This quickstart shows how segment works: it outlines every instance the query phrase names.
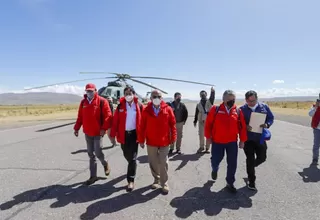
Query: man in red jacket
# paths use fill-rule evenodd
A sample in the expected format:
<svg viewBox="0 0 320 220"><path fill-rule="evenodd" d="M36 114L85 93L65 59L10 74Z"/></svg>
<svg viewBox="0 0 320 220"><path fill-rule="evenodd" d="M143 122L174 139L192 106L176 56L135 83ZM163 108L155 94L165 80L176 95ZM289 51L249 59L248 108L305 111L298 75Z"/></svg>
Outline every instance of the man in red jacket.
<svg viewBox="0 0 320 220"><path fill-rule="evenodd" d="M175 142L177 137L176 122L174 114L172 108L163 101L161 93L156 90L151 92L151 100L148 104L143 111L142 116L140 131L138 135L140 145L143 149L145 141L146 141L149 164L152 174L154 178L154 182L151 188L156 189L160 183L163 193L169 193L168 180L168 160L169 146Z"/></svg>
<svg viewBox="0 0 320 220"><path fill-rule="evenodd" d="M320 93L319 95L319 99L317 100L315 105L311 108L309 112L309 116L312 117L311 123L311 127L313 128L314 137L313 152L313 158L312 165L318 165L319 152L320 144Z"/></svg>
<svg viewBox="0 0 320 220"><path fill-rule="evenodd" d="M235 93L231 90L226 90L223 95L223 103L219 106L213 106L210 111L207 117L205 127L205 136L208 142L212 142L212 152L211 161L212 171L211 175L213 180L216 180L220 162L221 162L224 156L224 152L226 151L227 157L227 178L226 176L227 188L232 192L237 192L236 188L234 187L236 168L237 168L238 146L237 142L239 133L240 139L239 147L243 150L244 143L247 139L247 131L244 116L240 109L237 108L235 104Z"/></svg>
<svg viewBox="0 0 320 220"><path fill-rule="evenodd" d="M87 149L88 155L90 159L90 178L86 182L87 185L91 185L98 180L97 175L97 169L96 156L104 167L105 175L108 176L110 172L109 164L105 159L105 157L102 151L103 136L105 135L107 130L111 127L112 119L112 114L107 100L99 96L98 95L95 85L90 83L86 85L86 93L83 100L81 102L79 107L77 120L74 129L74 135L78 138L79 131L82 125L87 145Z"/></svg>
<svg viewBox="0 0 320 220"><path fill-rule="evenodd" d="M127 172L127 178L128 184L127 191L132 191L134 187L134 181L136 173L137 165L136 161L138 150L138 140L137 135L139 132L140 123L141 119L141 111L143 108L142 104L139 103L134 91L132 87L126 87L124 90L124 97L121 98L118 106L114 113L113 122L110 135L113 144L115 141L115 137L117 137L117 141L121 144L122 151L124 156L128 163Z"/></svg>

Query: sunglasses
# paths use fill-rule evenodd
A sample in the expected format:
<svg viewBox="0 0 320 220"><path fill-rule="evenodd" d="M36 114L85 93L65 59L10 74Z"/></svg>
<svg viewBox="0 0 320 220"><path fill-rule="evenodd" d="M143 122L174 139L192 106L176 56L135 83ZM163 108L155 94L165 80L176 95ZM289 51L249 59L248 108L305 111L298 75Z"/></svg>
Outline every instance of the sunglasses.
<svg viewBox="0 0 320 220"><path fill-rule="evenodd" d="M161 96L152 96L153 99L159 98L160 100Z"/></svg>

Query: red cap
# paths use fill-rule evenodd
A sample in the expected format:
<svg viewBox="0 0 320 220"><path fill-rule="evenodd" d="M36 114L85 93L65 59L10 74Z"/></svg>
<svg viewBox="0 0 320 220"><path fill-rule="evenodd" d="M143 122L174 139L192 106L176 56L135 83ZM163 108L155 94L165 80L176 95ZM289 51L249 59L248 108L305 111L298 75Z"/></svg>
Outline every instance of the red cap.
<svg viewBox="0 0 320 220"><path fill-rule="evenodd" d="M86 85L85 90L87 91L91 91L89 90L94 91L96 90L96 86L94 84L90 83Z"/></svg>

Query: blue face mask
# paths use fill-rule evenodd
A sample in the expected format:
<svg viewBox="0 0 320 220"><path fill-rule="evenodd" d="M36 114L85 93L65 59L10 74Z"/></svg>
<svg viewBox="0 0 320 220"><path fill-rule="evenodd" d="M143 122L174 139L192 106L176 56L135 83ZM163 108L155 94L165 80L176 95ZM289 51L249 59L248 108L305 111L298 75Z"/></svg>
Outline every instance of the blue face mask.
<svg viewBox="0 0 320 220"><path fill-rule="evenodd" d="M87 91L86 93L88 98L91 99L93 98L94 94L94 92L92 91Z"/></svg>

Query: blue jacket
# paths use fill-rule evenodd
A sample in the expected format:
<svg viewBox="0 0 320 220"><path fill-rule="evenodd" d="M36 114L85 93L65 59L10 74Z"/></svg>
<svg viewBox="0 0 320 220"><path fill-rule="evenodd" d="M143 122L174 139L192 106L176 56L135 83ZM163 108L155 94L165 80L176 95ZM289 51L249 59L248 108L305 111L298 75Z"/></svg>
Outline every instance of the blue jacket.
<svg viewBox="0 0 320 220"><path fill-rule="evenodd" d="M268 128L273 124L274 120L274 116L269 107L264 103L260 103L259 101L257 108L256 106L255 112L257 112L267 114L265 123L268 125ZM244 115L245 120L247 125L249 125L250 118L252 110L249 108L247 104L244 105L240 107ZM247 132L248 140L260 141L261 137L261 134L248 131Z"/></svg>

